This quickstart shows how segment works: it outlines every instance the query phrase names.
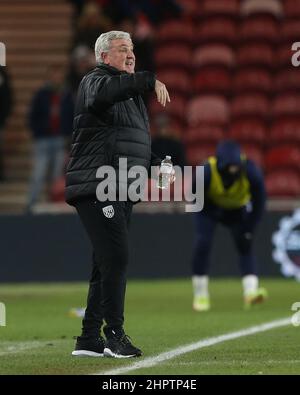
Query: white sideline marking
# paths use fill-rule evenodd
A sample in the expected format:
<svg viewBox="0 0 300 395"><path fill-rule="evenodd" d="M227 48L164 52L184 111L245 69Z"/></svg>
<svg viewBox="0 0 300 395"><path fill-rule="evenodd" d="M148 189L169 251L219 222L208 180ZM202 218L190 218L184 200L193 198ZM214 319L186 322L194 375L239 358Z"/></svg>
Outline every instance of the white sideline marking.
<svg viewBox="0 0 300 395"><path fill-rule="evenodd" d="M29 340L27 341L22 341L18 342L10 341L6 341L0 342L0 356L4 356L6 355L13 354L33 349L39 348L45 346L50 343L52 344L56 343L57 345L58 340L43 340L39 341L33 340Z"/></svg>
<svg viewBox="0 0 300 395"><path fill-rule="evenodd" d="M264 332L272 329L281 327L291 325L291 318L284 318L255 326L251 327L241 330L218 336L201 340L197 342L185 345L166 352L164 352L153 357L149 357L134 363L129 366L122 367L102 372L96 373L94 375L117 375L127 373L127 372L143 368L148 368L156 365L167 360L174 358L189 352L196 351L196 350L215 345L223 342L240 338L246 336L252 335L258 333Z"/></svg>
<svg viewBox="0 0 300 395"><path fill-rule="evenodd" d="M9 355L7 354L12 354L28 350L28 349L37 348L42 346L45 345L45 342L31 341L28 341L24 342L7 342L3 343L8 345L5 346L0 348L0 356Z"/></svg>

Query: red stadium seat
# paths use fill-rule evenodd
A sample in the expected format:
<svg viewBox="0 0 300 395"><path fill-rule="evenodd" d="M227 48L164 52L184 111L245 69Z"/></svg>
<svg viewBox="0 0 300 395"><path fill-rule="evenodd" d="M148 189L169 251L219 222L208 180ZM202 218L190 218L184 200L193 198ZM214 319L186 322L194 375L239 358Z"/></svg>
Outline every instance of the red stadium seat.
<svg viewBox="0 0 300 395"><path fill-rule="evenodd" d="M158 47L155 52L155 61L157 68L162 68L163 66L184 67L189 70L191 64L192 54L190 47L187 45L182 44L178 45L174 44L164 45Z"/></svg>
<svg viewBox="0 0 300 395"><path fill-rule="evenodd" d="M198 142L204 142L215 143L223 139L224 137L224 131L222 127L218 125L204 124L199 124L197 127L189 128L186 130L183 137L185 142L190 144Z"/></svg>
<svg viewBox="0 0 300 395"><path fill-rule="evenodd" d="M194 51L193 58L193 65L196 67L210 65L222 65L228 67L234 66L235 62L235 55L233 51L229 46L222 44L211 44L207 45L203 45L199 47Z"/></svg>
<svg viewBox="0 0 300 395"><path fill-rule="evenodd" d="M294 171L278 170L270 173L266 175L265 180L266 190L268 196L277 197L295 197L300 195L300 180L298 172Z"/></svg>
<svg viewBox="0 0 300 395"><path fill-rule="evenodd" d="M163 23L157 33L157 39L159 43L173 42L178 43L184 43L188 44L193 42L195 38L195 34L193 24L180 20L170 20L172 21L167 21Z"/></svg>
<svg viewBox="0 0 300 395"><path fill-rule="evenodd" d="M300 16L300 0L284 0L283 4L284 10L284 15L289 18L299 18Z"/></svg>
<svg viewBox="0 0 300 395"><path fill-rule="evenodd" d="M241 4L241 14L243 15L264 14L270 14L274 16L275 17L281 17L283 13L281 1L279 0L244 0Z"/></svg>
<svg viewBox="0 0 300 395"><path fill-rule="evenodd" d="M300 143L300 116L295 118L284 118L276 120L272 126L270 132L269 143L273 144L292 143L296 143L296 144Z"/></svg>
<svg viewBox="0 0 300 395"><path fill-rule="evenodd" d="M286 116L291 115L295 116L299 115L300 103L300 94L292 94L286 93L288 94L283 94L278 96L274 99L273 106L273 115L278 117L279 116Z"/></svg>
<svg viewBox="0 0 300 395"><path fill-rule="evenodd" d="M291 59L294 53L294 51L292 51L292 43L286 43L281 45L280 45L276 51L275 58L275 62L276 66L281 67L288 67L286 66L292 67Z"/></svg>
<svg viewBox="0 0 300 395"><path fill-rule="evenodd" d="M199 95L192 99L187 105L187 121L189 125L193 127L203 123L207 123L223 125L229 121L229 107L227 101L222 96L214 95Z"/></svg>
<svg viewBox="0 0 300 395"><path fill-rule="evenodd" d="M238 37L238 30L236 21L232 20L231 18L218 16L215 16L208 19L205 19L199 23L196 35L197 43L207 43L212 42L227 43L231 45L235 43Z"/></svg>
<svg viewBox="0 0 300 395"><path fill-rule="evenodd" d="M242 69L237 72L234 77L233 84L235 92L249 92L253 91L258 92L263 92L267 93L271 92L273 86L273 82L270 73L266 69L262 68L245 68L247 69Z"/></svg>
<svg viewBox="0 0 300 395"><path fill-rule="evenodd" d="M230 138L234 139L240 142L250 143L262 145L266 139L267 133L267 129L265 124L262 120L258 119L251 118L249 119L243 119L232 122L229 133Z"/></svg>
<svg viewBox="0 0 300 395"><path fill-rule="evenodd" d="M267 97L261 94L241 94L234 97L231 106L231 112L232 116L236 118L238 117L253 116L267 118L270 112L270 105L269 101Z"/></svg>
<svg viewBox="0 0 300 395"><path fill-rule="evenodd" d="M259 15L254 17L249 17L244 20L241 25L240 32L240 39L244 41L257 40L261 40L271 42L275 42L278 38L278 28L279 30L278 22L272 17L265 15Z"/></svg>
<svg viewBox="0 0 300 395"><path fill-rule="evenodd" d="M275 87L276 91L284 91L291 90L299 91L300 87L300 74L298 69L296 68L291 68L278 72L275 78Z"/></svg>
<svg viewBox="0 0 300 395"><path fill-rule="evenodd" d="M166 84L167 87L169 92L180 93L184 94L185 95L189 95L191 91L191 83L189 74L185 71L181 69L171 69L167 68L169 69L164 69L160 71L157 71L157 76L159 80Z"/></svg>
<svg viewBox="0 0 300 395"><path fill-rule="evenodd" d="M238 48L237 53L237 63L241 66L246 66L255 65L264 66L270 68L274 65L274 55L273 50L271 45L264 43L259 42L248 44L244 44Z"/></svg>
<svg viewBox="0 0 300 395"><path fill-rule="evenodd" d="M267 151L265 155L265 168L269 171L276 169L292 168L293 169L300 169L300 149L293 145L280 145L282 146L272 148Z"/></svg>
<svg viewBox="0 0 300 395"><path fill-rule="evenodd" d="M233 17L238 17L240 9L240 7L239 0L202 0L199 4L199 16L204 18L209 16L218 14L223 15L229 15Z"/></svg>
<svg viewBox="0 0 300 395"><path fill-rule="evenodd" d="M171 116L172 118L174 117L177 121L184 122L186 114L186 101L184 97L179 95L174 95L171 99L171 103L167 103L165 107L162 107L160 103L159 104L156 98L157 97L152 97L149 103L149 109L151 116L155 116L159 114L167 114Z"/></svg>
<svg viewBox="0 0 300 395"><path fill-rule="evenodd" d="M286 19L282 26L280 34L280 38L287 41L287 42L291 43L295 41L299 41L300 33L299 19L294 20L290 20Z"/></svg>
<svg viewBox="0 0 300 395"><path fill-rule="evenodd" d="M197 72L193 80L193 88L196 93L214 93L229 94L232 87L231 76L230 72L222 67L215 67L211 66L211 67L203 69Z"/></svg>
<svg viewBox="0 0 300 395"><path fill-rule="evenodd" d="M241 143L242 152L246 155L247 158L252 160L253 161L261 168L265 167L264 166L264 157L262 149L260 149L257 145L251 144Z"/></svg>
<svg viewBox="0 0 300 395"><path fill-rule="evenodd" d="M188 145L186 149L187 159L188 164L194 166L200 165L210 156L214 155L216 150L216 145L214 144L201 144L197 145L193 144L192 145Z"/></svg>
<svg viewBox="0 0 300 395"><path fill-rule="evenodd" d="M183 9L184 14L189 16L193 16L197 14L199 6L199 4L198 0L179 0L177 1L179 4Z"/></svg>

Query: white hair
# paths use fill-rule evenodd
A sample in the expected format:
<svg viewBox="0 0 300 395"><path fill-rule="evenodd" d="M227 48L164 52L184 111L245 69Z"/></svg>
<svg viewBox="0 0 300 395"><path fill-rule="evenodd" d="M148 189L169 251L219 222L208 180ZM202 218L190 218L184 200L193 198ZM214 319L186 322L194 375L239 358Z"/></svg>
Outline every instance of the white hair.
<svg viewBox="0 0 300 395"><path fill-rule="evenodd" d="M111 43L112 40L119 39L123 39L130 40L131 42L131 37L129 33L121 31L110 31L100 35L96 41L95 46L95 51L96 63L98 64L103 63L102 54L102 53L107 52L109 51Z"/></svg>

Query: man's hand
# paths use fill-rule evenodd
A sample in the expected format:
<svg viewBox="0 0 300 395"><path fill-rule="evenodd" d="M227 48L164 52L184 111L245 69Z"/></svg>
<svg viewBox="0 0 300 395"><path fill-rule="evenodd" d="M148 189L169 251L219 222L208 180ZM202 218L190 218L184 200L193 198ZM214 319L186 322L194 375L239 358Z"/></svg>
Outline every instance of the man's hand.
<svg viewBox="0 0 300 395"><path fill-rule="evenodd" d="M155 92L157 96L157 99L160 104L165 107L167 101L170 102L170 99L169 94L165 85L166 84L164 84L158 80L156 80L155 85Z"/></svg>
<svg viewBox="0 0 300 395"><path fill-rule="evenodd" d="M173 184L175 182L176 178L175 173L175 169L173 168L171 173L170 176L170 180L169 178L170 184ZM160 171L160 166L156 166L156 176L158 180L159 177L161 172Z"/></svg>
<svg viewBox="0 0 300 395"><path fill-rule="evenodd" d="M174 168L173 167L171 174L170 180L170 184L173 184L174 183L176 179L175 172Z"/></svg>

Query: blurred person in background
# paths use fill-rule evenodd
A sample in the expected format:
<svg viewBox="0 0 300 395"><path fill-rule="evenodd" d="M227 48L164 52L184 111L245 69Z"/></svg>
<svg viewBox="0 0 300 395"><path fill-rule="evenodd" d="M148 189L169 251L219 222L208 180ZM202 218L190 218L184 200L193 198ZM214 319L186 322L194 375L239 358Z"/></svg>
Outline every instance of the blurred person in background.
<svg viewBox="0 0 300 395"><path fill-rule="evenodd" d="M152 150L160 157L164 157L166 152L171 156L173 165L181 166L182 170L186 163L186 158L185 149L183 144L177 136L177 131L172 126L171 121L167 115L163 114L160 114L155 117L153 121L154 127L154 136L152 140Z"/></svg>
<svg viewBox="0 0 300 395"><path fill-rule="evenodd" d="M33 142L33 165L27 206L26 211L31 212L33 207L37 200L41 191L47 176L49 176L48 183L48 194L51 187L63 174L64 165L66 157L66 139L70 138L72 131L74 104L72 93L64 84L65 76L65 68L59 64L54 64L48 67L47 78L47 82L34 94L29 112L29 125L32 132Z"/></svg>
<svg viewBox="0 0 300 395"><path fill-rule="evenodd" d="M214 232L217 224L219 223L229 228L239 255L239 263L241 273L245 308L248 308L254 304L263 302L267 295L265 288L259 288L255 258L252 250L254 233L264 211L266 196L263 176L261 171L252 160L246 158L241 152L239 145L235 141L227 140L219 143L215 156L209 157L204 166L204 209L196 214L196 242L192 266L193 275L192 279L194 295L193 308L197 311L206 311L210 309L209 283L209 257L212 246Z"/></svg>
<svg viewBox="0 0 300 395"><path fill-rule="evenodd" d="M75 100L77 93L78 88L81 81L84 76L91 70L95 67L95 61L93 51L89 47L82 45L77 46L72 52L70 65L69 70L67 77L67 81L70 88L73 94Z"/></svg>
<svg viewBox="0 0 300 395"><path fill-rule="evenodd" d="M7 119L11 112L12 108L12 93L10 81L9 77L6 71L6 67L0 65L0 181L4 181L4 176L3 153L3 135L5 126Z"/></svg>
<svg viewBox="0 0 300 395"><path fill-rule="evenodd" d="M112 22L109 17L105 14L101 5L91 1L84 4L80 15L78 19L75 34L73 46L74 47L81 45L87 46L93 49L95 41L96 41L99 35L103 32L110 30L112 26Z"/></svg>
<svg viewBox="0 0 300 395"><path fill-rule="evenodd" d="M82 334L78 336L72 356L82 355L100 357L104 355L117 358L137 357L142 355L142 351L134 346L124 330L124 308L127 278L128 252L128 235L133 202L128 195L128 189L134 179L126 177L126 200L119 199L118 195L113 199L108 200L108 196L100 197L96 192L101 182L97 173L100 168L109 166L116 171L116 181L113 186L119 192L118 183L123 169L118 161L122 158L127 160L126 172L134 166L141 166L149 172L150 166L159 166L162 160L152 153L147 112L141 96L145 91L156 92L158 102L164 107L170 100L168 92L164 84L157 80L152 72L146 71L135 72L135 57L132 40L127 32L111 31L100 35L95 45L96 68L85 76L79 87L75 111L73 141L70 158L67 168L66 187L66 201L76 209L93 247L93 264L85 313L82 323ZM102 329L106 339L102 338Z"/></svg>

